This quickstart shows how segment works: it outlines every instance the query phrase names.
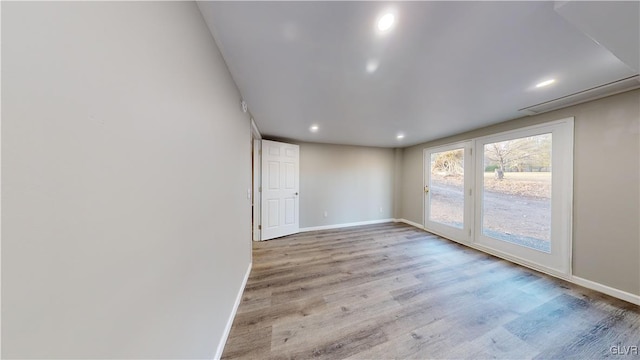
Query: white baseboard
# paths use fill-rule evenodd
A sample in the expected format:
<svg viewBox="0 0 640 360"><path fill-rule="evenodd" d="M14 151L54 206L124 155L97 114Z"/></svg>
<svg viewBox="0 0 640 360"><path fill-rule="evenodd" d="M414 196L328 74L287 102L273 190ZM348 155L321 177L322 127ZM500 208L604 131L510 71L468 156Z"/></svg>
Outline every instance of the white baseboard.
<svg viewBox="0 0 640 360"><path fill-rule="evenodd" d="M576 276L572 276L570 281L578 285L594 290L598 291L603 293L626 301L640 306L640 296L607 286L599 283Z"/></svg>
<svg viewBox="0 0 640 360"><path fill-rule="evenodd" d="M418 228L424 230L424 226L421 224L405 219L401 218L402 219L394 219L394 222L401 222Z"/></svg>
<svg viewBox="0 0 640 360"><path fill-rule="evenodd" d="M367 225L383 223L392 222L395 220L390 218L388 219L384 219L365 221L360 222L346 223L329 225L312 227L300 228L298 232L304 232L324 230L342 228L347 227Z"/></svg>
<svg viewBox="0 0 640 360"><path fill-rule="evenodd" d="M548 272L524 263L520 262L515 259L506 257L502 255L491 252L487 249L481 248L465 243L459 243L461 244L475 249L504 259L509 261L532 269L573 283L617 298L640 306L640 295L636 295L589 280L576 276L565 276ZM401 222L426 231L423 225L404 219L394 219L394 222ZM437 235L446 239L446 237L437 234Z"/></svg>
<svg viewBox="0 0 640 360"><path fill-rule="evenodd" d="M214 358L214 360L219 360L221 357L227 340L230 333L235 316L239 306L242 300L243 293L251 271L252 267L252 263L249 263L247 270L241 285L238 293L236 299L233 309L228 319L227 324L224 330L223 335L218 345Z"/></svg>

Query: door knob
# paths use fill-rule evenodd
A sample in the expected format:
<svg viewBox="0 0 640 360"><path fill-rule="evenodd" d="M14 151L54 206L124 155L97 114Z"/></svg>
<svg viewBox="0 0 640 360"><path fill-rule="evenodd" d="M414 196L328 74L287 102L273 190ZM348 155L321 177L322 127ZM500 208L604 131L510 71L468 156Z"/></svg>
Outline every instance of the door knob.
<svg viewBox="0 0 640 360"><path fill-rule="evenodd" d="M295 192L296 197L298 195L300 194L297 192Z"/></svg>
<svg viewBox="0 0 640 360"><path fill-rule="evenodd" d="M425 186L424 189L425 193L429 193L429 186Z"/></svg>

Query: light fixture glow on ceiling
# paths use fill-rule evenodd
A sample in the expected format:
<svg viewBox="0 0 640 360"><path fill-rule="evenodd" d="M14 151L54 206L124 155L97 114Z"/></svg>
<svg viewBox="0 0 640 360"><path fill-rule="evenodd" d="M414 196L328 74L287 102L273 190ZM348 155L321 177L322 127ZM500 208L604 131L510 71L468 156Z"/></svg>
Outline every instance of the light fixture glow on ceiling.
<svg viewBox="0 0 640 360"><path fill-rule="evenodd" d="M395 15L391 13L387 13L380 17L377 23L377 26L378 30L383 31L387 31L391 29L394 24L395 20Z"/></svg>
<svg viewBox="0 0 640 360"><path fill-rule="evenodd" d="M315 125L313 125L308 129L312 132L317 132L319 130L319 126L314 124Z"/></svg>
<svg viewBox="0 0 640 360"><path fill-rule="evenodd" d="M379 65L378 61L374 60L369 60L366 65L366 70L368 73L372 73L376 71Z"/></svg>
<svg viewBox="0 0 640 360"><path fill-rule="evenodd" d="M544 87L553 84L555 81L555 79L550 79L545 81L544 81L537 84L536 87L537 88Z"/></svg>
<svg viewBox="0 0 640 360"><path fill-rule="evenodd" d="M399 140L400 140L404 138L406 136L403 134L399 134L395 137Z"/></svg>

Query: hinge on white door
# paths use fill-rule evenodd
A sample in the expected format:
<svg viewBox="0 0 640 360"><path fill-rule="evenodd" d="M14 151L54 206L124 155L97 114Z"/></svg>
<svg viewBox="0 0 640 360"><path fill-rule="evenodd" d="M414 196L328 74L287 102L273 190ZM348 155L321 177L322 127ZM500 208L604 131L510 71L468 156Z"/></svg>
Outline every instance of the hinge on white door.
<svg viewBox="0 0 640 360"><path fill-rule="evenodd" d="M471 229L469 229L468 232L468 236L471 237Z"/></svg>
<svg viewBox="0 0 640 360"><path fill-rule="evenodd" d="M258 189L259 192L263 191L262 190L261 185Z"/></svg>
<svg viewBox="0 0 640 360"><path fill-rule="evenodd" d="M470 155L473 155L473 148L470 148Z"/></svg>
<svg viewBox="0 0 640 360"><path fill-rule="evenodd" d="M262 149L258 150L258 154L261 155L262 155L262 150L260 150Z"/></svg>
<svg viewBox="0 0 640 360"><path fill-rule="evenodd" d="M261 230L261 225L258 225L258 230Z"/></svg>
<svg viewBox="0 0 640 360"><path fill-rule="evenodd" d="M469 189L469 195L472 196L472 189Z"/></svg>

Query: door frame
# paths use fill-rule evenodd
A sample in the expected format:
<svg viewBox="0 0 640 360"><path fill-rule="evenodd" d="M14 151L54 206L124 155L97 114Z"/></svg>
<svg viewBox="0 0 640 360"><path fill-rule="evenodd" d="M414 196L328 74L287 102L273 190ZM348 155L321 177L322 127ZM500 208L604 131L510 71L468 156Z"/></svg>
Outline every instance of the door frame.
<svg viewBox="0 0 640 360"><path fill-rule="evenodd" d="M253 167L252 192L251 199L253 207L252 241L261 241L261 178L261 135L253 118L251 118L251 136L253 147Z"/></svg>
<svg viewBox="0 0 640 360"><path fill-rule="evenodd" d="M571 279L573 275L572 262L573 250L573 188L574 144L574 117L567 117L562 119L472 138L464 141L426 148L423 151L423 229L453 241L458 242L481 251L536 270L548 274L565 279ZM482 242L478 240L482 231L482 200L483 192L479 187L483 185L484 167L484 142L496 142L508 139L512 136L523 137L537 132L539 134L552 132L553 136L552 145L552 165L556 172L563 171L560 175L552 177L552 189L562 189L555 200L552 204L552 210L557 217L554 223L556 230L552 234L558 241L562 241L560 261L553 267L508 252ZM470 188L472 196L470 221L472 221L469 241L465 242L451 236L449 232L440 228L433 229L428 227L427 199L424 188L427 184L427 167L430 172L430 159L427 163L427 153L460 148L464 142L471 142L470 150L472 155L469 159L472 164Z"/></svg>
<svg viewBox="0 0 640 360"><path fill-rule="evenodd" d="M474 185L474 172L473 147L474 143L471 139L448 144L426 148L423 151L423 222L425 230L463 244L471 244L473 237L474 225L474 197L472 193L472 189ZM461 229L438 223L429 220L430 211L430 194L426 190L430 184L431 162L431 158L430 154L458 149L464 149L464 174L463 186L465 198L463 220L463 228Z"/></svg>

